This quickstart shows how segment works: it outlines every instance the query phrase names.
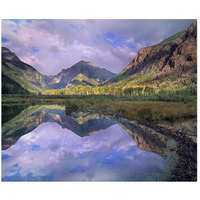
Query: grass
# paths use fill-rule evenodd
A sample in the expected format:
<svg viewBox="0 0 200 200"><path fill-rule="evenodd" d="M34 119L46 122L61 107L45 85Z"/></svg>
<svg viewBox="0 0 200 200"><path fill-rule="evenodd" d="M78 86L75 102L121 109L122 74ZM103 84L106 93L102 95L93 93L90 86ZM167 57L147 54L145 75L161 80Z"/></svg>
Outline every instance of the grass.
<svg viewBox="0 0 200 200"><path fill-rule="evenodd" d="M107 111L114 114L118 114L135 119L140 120L148 120L154 122L158 122L163 120L167 120L172 121L185 118L186 119L190 118L197 117L197 104L195 101L187 102L156 101L152 101L150 97L146 97L146 99L141 99L134 97L121 97L101 95L93 95L83 96L79 95L65 96L54 96L56 95L48 96L34 96L28 95L24 96L20 95L15 96L3 95L2 101L2 105L15 104L28 104L32 105L39 104L57 104L66 106L66 114L68 115L72 112L83 109L88 108L97 110L102 111Z"/></svg>
<svg viewBox="0 0 200 200"><path fill-rule="evenodd" d="M111 104L110 109L111 111L123 114L126 116L139 120L147 120L157 122L162 120L166 120L173 121L177 119L185 118L189 118L196 117L197 115L196 108L196 104L190 104L190 106L188 106L188 104L181 103L165 102L151 102L141 101L139 104L134 102L129 101L129 102L122 103L118 102L113 102L113 104Z"/></svg>
<svg viewBox="0 0 200 200"><path fill-rule="evenodd" d="M98 110L104 111L108 111L114 114L118 114L135 119L140 120L147 120L155 122L158 122L164 120L175 121L173 120L181 119L186 118L184 119L192 118L197 116L197 104L193 102L189 103L177 102L165 102L159 101L161 102L149 101L133 101L121 99L105 97L100 97L92 96L89 98L85 99L81 99L71 100L72 102L77 104L78 107L88 108Z"/></svg>

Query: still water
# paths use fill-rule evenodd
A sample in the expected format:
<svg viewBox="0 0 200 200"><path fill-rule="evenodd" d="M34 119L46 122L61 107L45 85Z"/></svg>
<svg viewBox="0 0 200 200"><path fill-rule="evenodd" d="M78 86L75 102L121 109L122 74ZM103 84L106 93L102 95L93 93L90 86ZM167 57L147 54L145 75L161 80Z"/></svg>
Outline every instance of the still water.
<svg viewBox="0 0 200 200"><path fill-rule="evenodd" d="M65 113L64 107L52 105L40 106L35 106L24 107L22 111L13 114L14 110L20 110L15 107L3 107L2 144L2 181L165 181L169 179L171 171L174 169L178 161L178 157L176 151L176 143L173 139L160 134L144 126L139 125L133 121L111 118L93 113L72 113L69 117ZM9 110L10 120L6 114L6 110Z"/></svg>

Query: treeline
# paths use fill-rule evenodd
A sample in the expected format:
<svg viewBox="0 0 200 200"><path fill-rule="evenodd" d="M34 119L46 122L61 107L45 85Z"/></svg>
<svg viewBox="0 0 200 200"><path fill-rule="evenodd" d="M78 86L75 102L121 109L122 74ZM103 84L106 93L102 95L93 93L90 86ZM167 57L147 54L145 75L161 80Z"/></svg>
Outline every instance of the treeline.
<svg viewBox="0 0 200 200"><path fill-rule="evenodd" d="M8 77L4 75L2 75L2 94L29 94L29 92L25 89L22 87L17 83Z"/></svg>
<svg viewBox="0 0 200 200"><path fill-rule="evenodd" d="M56 95L60 96L71 95L78 95L82 96L95 95L109 95L121 97L129 97L133 100L143 100L162 101L172 101L183 102L196 101L197 92L197 88L196 85L191 85L187 87L183 87L178 89L170 88L164 88L144 86L136 87L114 87L111 85L104 86L100 87L86 86L78 85L78 86L70 89L68 88L59 89L47 90L42 93L44 95Z"/></svg>
<svg viewBox="0 0 200 200"><path fill-rule="evenodd" d="M156 90L154 88L145 86L139 87L114 87L110 85L106 86L98 87L99 86L92 87L94 86L88 86L77 85L79 86L70 89L68 88L59 89L55 89L43 91L42 95L105 95L124 96L150 96L154 94L155 94Z"/></svg>

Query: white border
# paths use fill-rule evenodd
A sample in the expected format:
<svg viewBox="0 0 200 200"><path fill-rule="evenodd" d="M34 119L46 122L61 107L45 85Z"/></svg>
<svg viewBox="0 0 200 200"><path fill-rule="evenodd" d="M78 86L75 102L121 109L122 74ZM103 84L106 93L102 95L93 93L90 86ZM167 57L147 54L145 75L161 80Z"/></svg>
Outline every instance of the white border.
<svg viewBox="0 0 200 200"><path fill-rule="evenodd" d="M144 1L144 0L137 1L125 0L121 1L113 0L101 0L97 1L93 0L73 0L69 1L65 0L48 1L34 0L15 0L11 1L2 0L0 4L0 13L1 19L85 19L199 19L199 8L197 0L184 0L180 1L170 0L165 1L159 0ZM100 199L111 200L120 199L124 200L133 199L160 199L165 200L182 199L198 199L199 191L199 182L195 183L184 183L180 182L176 183L148 182L143 183L137 182L94 182L90 183L62 182L56 182L40 183L36 182L32 183L8 183L0 182L0 193L1 199L38 199L48 200L51 199L79 199L96 200Z"/></svg>

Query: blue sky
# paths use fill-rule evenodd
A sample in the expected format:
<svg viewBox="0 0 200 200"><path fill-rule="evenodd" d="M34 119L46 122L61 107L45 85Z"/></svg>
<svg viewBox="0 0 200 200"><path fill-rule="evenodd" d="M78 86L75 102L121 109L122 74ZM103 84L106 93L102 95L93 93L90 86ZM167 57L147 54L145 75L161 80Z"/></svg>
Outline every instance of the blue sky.
<svg viewBox="0 0 200 200"><path fill-rule="evenodd" d="M41 20L35 20L29 19L25 20L16 19L12 20L2 20L2 45L8 48L12 51L23 61L31 65L44 75L53 75L58 73L63 69L70 67L81 60L89 61L98 66L109 70L113 72L118 73L123 70L136 55L137 51L143 47L156 44L169 36L186 28L194 21L192 20Z"/></svg>
<svg viewBox="0 0 200 200"><path fill-rule="evenodd" d="M169 164L161 157L155 153L143 151L137 147L136 143L124 129L116 124L106 129L98 131L87 137L80 137L74 133L67 129L63 129L61 126L54 122L47 122L41 124L31 132L21 137L16 144L3 151L2 172L2 181L16 180L19 181L26 180L49 181L54 180L61 181L66 180L73 181L110 180L108 181L119 180L127 181L131 178L136 180L143 179L150 176L154 176L155 171L162 174L162 167ZM140 173L140 177L138 177L138 172Z"/></svg>
<svg viewBox="0 0 200 200"><path fill-rule="evenodd" d="M9 41L7 38L3 37L2 38L2 42L5 43Z"/></svg>

